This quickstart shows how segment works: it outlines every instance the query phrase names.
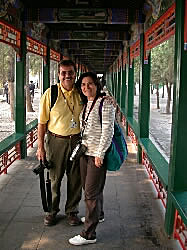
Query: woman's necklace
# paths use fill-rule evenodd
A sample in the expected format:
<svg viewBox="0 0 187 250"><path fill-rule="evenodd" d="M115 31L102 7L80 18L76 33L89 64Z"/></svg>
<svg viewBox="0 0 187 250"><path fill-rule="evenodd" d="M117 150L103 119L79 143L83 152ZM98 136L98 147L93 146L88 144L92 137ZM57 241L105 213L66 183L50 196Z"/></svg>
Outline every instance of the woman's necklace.
<svg viewBox="0 0 187 250"><path fill-rule="evenodd" d="M97 97L95 97L95 99L91 102L87 102L87 103L84 108L82 116L82 124L81 135L83 138L84 131L87 124L88 119L89 115L94 107L95 104L97 100ZM88 108L89 105L89 111L88 111L87 107Z"/></svg>

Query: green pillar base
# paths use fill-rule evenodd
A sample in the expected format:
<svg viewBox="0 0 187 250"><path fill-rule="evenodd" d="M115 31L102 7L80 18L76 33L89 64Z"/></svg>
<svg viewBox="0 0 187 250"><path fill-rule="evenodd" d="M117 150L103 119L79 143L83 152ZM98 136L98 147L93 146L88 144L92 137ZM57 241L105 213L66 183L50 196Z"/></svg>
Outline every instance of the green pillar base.
<svg viewBox="0 0 187 250"><path fill-rule="evenodd" d="M128 122L126 120L126 136L128 136Z"/></svg>
<svg viewBox="0 0 187 250"><path fill-rule="evenodd" d="M164 227L165 225L165 230L168 236L173 236L174 225L175 213L175 209L172 202L170 195L170 193L168 190L167 199L166 213L165 216L165 222Z"/></svg>
<svg viewBox="0 0 187 250"><path fill-rule="evenodd" d="M140 165L142 162L142 149L140 145L138 143L138 148L137 157L137 161Z"/></svg>

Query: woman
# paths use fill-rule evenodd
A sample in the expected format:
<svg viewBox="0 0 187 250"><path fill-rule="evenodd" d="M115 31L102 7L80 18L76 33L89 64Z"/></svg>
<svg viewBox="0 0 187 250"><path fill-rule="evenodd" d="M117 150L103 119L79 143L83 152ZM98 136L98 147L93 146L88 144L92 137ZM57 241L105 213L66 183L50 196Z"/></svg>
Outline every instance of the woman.
<svg viewBox="0 0 187 250"><path fill-rule="evenodd" d="M104 156L112 141L114 130L115 109L111 101L111 97L103 97L107 94L101 92L101 86L97 78L97 75L91 72L86 72L80 76L77 85L85 105L81 114L80 113L80 118L82 134L82 142L87 148L86 153L80 159L81 181L85 194L86 216L85 215L84 230L80 234L70 239L68 242L74 245L82 245L96 242L96 228L98 223L104 216L102 205L103 205L103 191L105 183L107 167L105 163ZM101 125L99 113L99 106L102 98L105 98L103 103L102 112L102 125Z"/></svg>

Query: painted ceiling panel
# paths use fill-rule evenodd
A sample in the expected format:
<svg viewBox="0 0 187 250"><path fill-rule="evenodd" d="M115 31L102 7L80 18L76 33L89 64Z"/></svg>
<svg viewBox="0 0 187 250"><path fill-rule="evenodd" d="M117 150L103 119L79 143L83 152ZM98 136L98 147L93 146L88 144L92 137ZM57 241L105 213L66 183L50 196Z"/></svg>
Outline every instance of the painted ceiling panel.
<svg viewBox="0 0 187 250"><path fill-rule="evenodd" d="M89 70L93 70L99 73L105 72L118 57L123 52L124 46L128 45L139 38L140 33L145 23L152 15L155 20L164 6L175 0L125 0L121 1L95 0L62 0L64 1L55 0L48 2L41 2L37 0L7 0L5 5L1 7L0 14L1 16L5 15L8 8L10 9L10 16L12 10L9 6L13 6L18 12L17 17L22 16L27 34L40 41L54 45L56 50L80 63L85 63L89 66ZM8 16L9 20L15 20L10 18Z"/></svg>

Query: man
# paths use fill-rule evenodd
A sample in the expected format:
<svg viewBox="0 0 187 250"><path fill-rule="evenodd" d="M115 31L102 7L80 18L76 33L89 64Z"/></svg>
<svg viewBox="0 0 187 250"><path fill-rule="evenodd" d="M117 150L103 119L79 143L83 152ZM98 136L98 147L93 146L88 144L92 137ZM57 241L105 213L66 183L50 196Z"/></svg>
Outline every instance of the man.
<svg viewBox="0 0 187 250"><path fill-rule="evenodd" d="M56 216L59 211L60 193L61 182L65 172L67 176L67 198L65 207L65 211L70 225L80 225L80 218L77 216L78 212L78 206L81 199L81 189L82 191L80 173L79 162L71 162L69 159L72 152L76 145L76 143L80 138L80 133L79 116L82 109L82 104L80 96L77 90L74 86L76 75L76 65L70 60L63 60L59 63L58 70L58 74L60 82L58 85L58 94L57 99L53 107L51 109L51 88L47 89L43 95L40 102L40 106L38 130L38 142L37 159L44 161L46 157L51 167L50 171L50 175L52 186L52 211L45 216L44 225L50 226L56 224ZM44 138L47 130L47 138L44 149Z"/></svg>
<svg viewBox="0 0 187 250"><path fill-rule="evenodd" d="M31 102L33 102L34 96L35 85L34 85L33 81L30 81L30 85L29 86L31 98Z"/></svg>
<svg viewBox="0 0 187 250"><path fill-rule="evenodd" d="M5 82L4 87L4 94L6 97L6 101L9 105L10 104L9 97L9 91L8 86L8 82Z"/></svg>

